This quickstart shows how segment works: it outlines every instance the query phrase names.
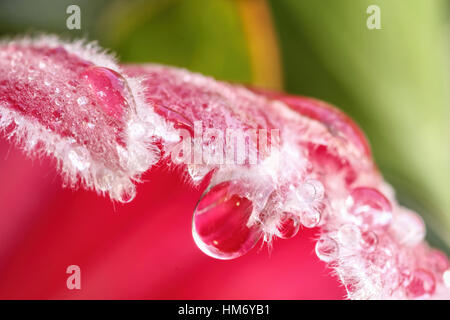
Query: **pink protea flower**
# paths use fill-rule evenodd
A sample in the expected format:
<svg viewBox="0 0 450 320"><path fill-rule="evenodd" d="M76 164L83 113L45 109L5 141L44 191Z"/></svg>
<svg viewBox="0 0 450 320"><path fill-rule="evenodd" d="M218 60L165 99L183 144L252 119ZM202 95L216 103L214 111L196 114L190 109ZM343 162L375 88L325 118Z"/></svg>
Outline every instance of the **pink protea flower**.
<svg viewBox="0 0 450 320"><path fill-rule="evenodd" d="M248 89L241 86L228 84L184 70L158 65L119 66L114 59L91 44L62 42L51 36L32 40L24 39L0 43L0 126L9 140L15 140L22 149L33 157L43 154L55 159L67 185L73 188L81 186L122 202L130 202L136 195L135 183L141 181L145 172L156 167L176 167L185 172L183 180L203 188L209 186L198 202L193 218L192 230L195 242L204 253L219 259L231 259L247 254L261 239L271 245L275 238L287 239L294 237L301 227L319 231L314 253L332 268L345 288L349 298L362 299L449 298L448 258L426 245L424 224L418 215L399 205L391 188L383 179L372 160L369 146L363 134L353 121L331 106L313 99ZM239 158L237 147L232 147L232 158L223 159L211 157L230 152L229 145L219 143L221 133L227 137L230 128L244 137L244 150L255 158ZM215 129L214 134L207 139L199 132ZM184 213L171 210L172 219ZM170 180L170 187L175 188L179 180ZM152 200L140 202L151 209ZM297 254L292 250L286 260ZM144 185L162 182L156 179Z"/></svg>

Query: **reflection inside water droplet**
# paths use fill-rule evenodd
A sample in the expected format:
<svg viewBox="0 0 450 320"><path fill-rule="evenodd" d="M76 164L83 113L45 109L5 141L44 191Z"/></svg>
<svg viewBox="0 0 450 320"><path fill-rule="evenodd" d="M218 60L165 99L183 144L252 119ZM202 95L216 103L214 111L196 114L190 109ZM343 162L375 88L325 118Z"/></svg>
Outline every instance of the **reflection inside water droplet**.
<svg viewBox="0 0 450 320"><path fill-rule="evenodd" d="M87 83L95 98L99 103L102 109L108 114L120 120L128 103L126 99L127 95L129 95L126 81L120 74L113 70L104 67L90 66L80 75ZM79 105L84 105L89 101L84 97L80 97L86 99L82 101L78 101Z"/></svg>
<svg viewBox="0 0 450 320"><path fill-rule="evenodd" d="M316 254L320 260L321 260L328 263L334 261L338 257L338 253L339 249L337 242L331 238L327 236L322 236L324 237L320 238L316 244L315 249Z"/></svg>
<svg viewBox="0 0 450 320"><path fill-rule="evenodd" d="M392 206L388 199L376 189L367 187L359 187L352 190L350 196L347 200L348 211L355 217L358 224L361 225L369 225L374 228L384 228L388 226L392 219Z"/></svg>
<svg viewBox="0 0 450 320"><path fill-rule="evenodd" d="M277 236L282 239L289 239L293 237L298 233L300 224L297 217L294 215L290 213L286 212L284 212L277 227Z"/></svg>
<svg viewBox="0 0 450 320"><path fill-rule="evenodd" d="M219 184L206 191L200 200L194 212L192 229L194 241L197 245L205 254L218 259L231 259L236 258L245 254L253 248L262 235L262 230L257 223L250 225L250 219L253 208L252 202L246 198L239 195L233 192L233 182L226 181Z"/></svg>
<svg viewBox="0 0 450 320"><path fill-rule="evenodd" d="M300 221L303 226L307 228L313 228L319 225L321 217L321 212L316 208L311 206L307 209L302 211L300 214Z"/></svg>
<svg viewBox="0 0 450 320"><path fill-rule="evenodd" d="M361 248L368 252L372 252L375 251L376 248L378 243L378 238L376 234L374 232L370 231L366 231L361 234L361 238L360 245L361 243Z"/></svg>

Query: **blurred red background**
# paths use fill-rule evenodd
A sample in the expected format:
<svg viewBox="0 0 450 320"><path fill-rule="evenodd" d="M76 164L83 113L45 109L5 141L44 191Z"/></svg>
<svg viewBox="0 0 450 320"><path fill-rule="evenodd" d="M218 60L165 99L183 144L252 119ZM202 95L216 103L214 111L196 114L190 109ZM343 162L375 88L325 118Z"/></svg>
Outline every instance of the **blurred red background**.
<svg viewBox="0 0 450 320"><path fill-rule="evenodd" d="M294 239L275 241L273 251L269 253L267 247L257 248L245 256L231 261L215 260L203 254L195 245L191 235L191 217L196 204L205 186L195 189L184 184L181 175L162 167L156 167L144 177L145 182L139 185L137 198L127 205L115 204L108 199L84 190L72 190L62 187L62 180L54 168L54 163L45 159L32 161L4 139L0 137L0 298L5 299L246 299L342 299L346 292L321 261L315 256L313 238L318 230L303 229ZM81 269L81 290L69 290L66 286L66 268L70 265L78 265Z"/></svg>

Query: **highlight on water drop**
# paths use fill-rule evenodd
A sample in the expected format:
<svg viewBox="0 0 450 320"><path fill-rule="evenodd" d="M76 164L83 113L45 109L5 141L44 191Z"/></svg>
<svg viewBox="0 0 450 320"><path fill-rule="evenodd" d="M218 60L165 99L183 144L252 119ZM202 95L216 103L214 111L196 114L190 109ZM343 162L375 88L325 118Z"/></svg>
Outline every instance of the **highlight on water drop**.
<svg viewBox="0 0 450 320"><path fill-rule="evenodd" d="M201 198L194 212L192 228L193 237L196 244L205 254L214 258L226 260L236 258L245 254L253 248L261 237L263 232L259 224L250 220L253 209L253 205L252 201L236 193L235 188L239 182L235 181L227 181L218 184L207 190Z"/></svg>

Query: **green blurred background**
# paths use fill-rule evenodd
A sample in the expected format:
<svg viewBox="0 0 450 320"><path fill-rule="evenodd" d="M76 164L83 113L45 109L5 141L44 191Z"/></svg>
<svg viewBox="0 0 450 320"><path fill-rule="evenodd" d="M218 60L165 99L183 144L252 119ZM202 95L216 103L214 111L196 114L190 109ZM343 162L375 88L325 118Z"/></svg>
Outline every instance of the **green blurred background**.
<svg viewBox="0 0 450 320"><path fill-rule="evenodd" d="M450 149L449 58L448 42L449 34L448 2L443 0L222 0L28 0L0 0L0 36L40 31L55 33L69 38L86 37L115 52L122 62L156 62L180 66L225 80L284 90L293 93L312 96L331 102L352 116L362 127L370 140L376 160L385 177L396 189L399 200L407 206L420 212L427 223L428 241L450 253ZM81 30L68 30L66 26L66 8L71 4L77 4L81 9ZM381 10L381 30L369 30L366 25L368 5L378 5Z"/></svg>

